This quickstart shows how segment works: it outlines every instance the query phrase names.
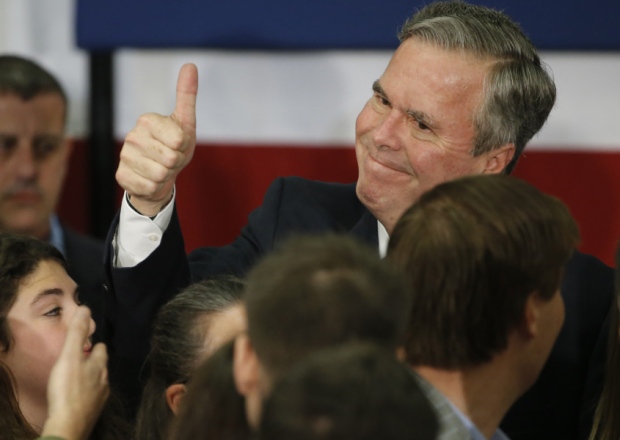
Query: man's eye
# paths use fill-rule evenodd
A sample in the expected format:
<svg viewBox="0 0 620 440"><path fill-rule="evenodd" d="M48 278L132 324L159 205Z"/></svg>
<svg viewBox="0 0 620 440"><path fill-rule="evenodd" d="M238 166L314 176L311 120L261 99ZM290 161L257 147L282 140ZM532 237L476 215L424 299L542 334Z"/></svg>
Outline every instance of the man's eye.
<svg viewBox="0 0 620 440"><path fill-rule="evenodd" d="M390 103L387 98L386 98L382 95L375 93L375 98L381 105L385 106L389 106L390 104Z"/></svg>
<svg viewBox="0 0 620 440"><path fill-rule="evenodd" d="M428 130L430 129L427 125L420 121L418 121L417 124L418 124L418 128L422 130Z"/></svg>
<svg viewBox="0 0 620 440"><path fill-rule="evenodd" d="M0 154L6 155L10 155L16 148L18 143L17 137L11 136L0 136Z"/></svg>
<svg viewBox="0 0 620 440"><path fill-rule="evenodd" d="M61 314L62 308L60 307L56 307L51 310L45 313L44 316L49 316L51 317L58 316Z"/></svg>
<svg viewBox="0 0 620 440"><path fill-rule="evenodd" d="M52 153L57 150L60 144L60 140L54 139L47 139L39 139L34 142L33 149L33 153L36 159L40 160L45 158Z"/></svg>

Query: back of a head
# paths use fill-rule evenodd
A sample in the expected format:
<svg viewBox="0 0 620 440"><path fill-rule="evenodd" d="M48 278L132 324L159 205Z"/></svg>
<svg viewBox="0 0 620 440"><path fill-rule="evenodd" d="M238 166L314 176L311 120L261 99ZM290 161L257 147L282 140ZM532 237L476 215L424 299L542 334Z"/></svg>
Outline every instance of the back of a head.
<svg viewBox="0 0 620 440"><path fill-rule="evenodd" d="M23 100L29 100L36 96L47 93L57 94L61 96L66 106L67 100L66 93L57 79L50 73L38 64L31 60L15 55L0 55L0 94L5 94L10 93L18 95Z"/></svg>
<svg viewBox="0 0 620 440"><path fill-rule="evenodd" d="M468 177L439 185L425 194L405 213L396 226L389 244L388 259L406 271L410 281L409 290L413 301L406 344L407 358L410 365L452 369L475 366L488 361L507 346L509 333L522 322L526 299L534 292L545 300L551 299L559 289L564 265L574 250L579 238L578 228L565 205L557 199L543 193L523 181L503 175L483 176Z"/></svg>
<svg viewBox="0 0 620 440"><path fill-rule="evenodd" d="M248 275L245 299L248 323L248 336L265 371L272 375L276 375L313 351L353 340L371 341L393 350L401 343L408 316L409 298L405 291L402 276L397 270L378 258L377 252L349 237L329 234L321 236L295 237L260 261Z"/></svg>
<svg viewBox="0 0 620 440"><path fill-rule="evenodd" d="M222 440L248 440L250 436L250 431L245 414L245 404L244 399L237 391L234 381L232 368L233 360L233 341L221 347L202 363L196 371L188 384L188 391L182 403L180 414L172 423L167 438L171 440L190 440L199 439Z"/></svg>
<svg viewBox="0 0 620 440"><path fill-rule="evenodd" d="M483 104L474 118L476 133L473 155L479 155L510 143L515 144L515 154L505 171L511 172L527 142L542 128L555 102L556 91L554 82L532 43L515 22L502 12L483 6L457 1L433 2L421 9L405 23L399 35L401 42L411 37L449 51L459 51L483 60L492 60L493 64L485 80Z"/></svg>
<svg viewBox="0 0 620 440"><path fill-rule="evenodd" d="M436 416L428 401L416 383L409 369L395 358L394 353L371 345L350 344L317 352L285 373L276 384L272 394L265 404L259 435L259 440L367 440L434 440L438 428Z"/></svg>
<svg viewBox="0 0 620 440"><path fill-rule="evenodd" d="M244 284L242 280L231 276L201 281L189 286L161 308L154 323L151 339L151 347L146 364L149 374L144 389L137 416L136 433L136 440L151 440L164 438L165 431L172 412L167 403L165 394L166 388L173 384L186 383L205 355L205 339L208 335L210 323L214 315L241 303Z"/></svg>

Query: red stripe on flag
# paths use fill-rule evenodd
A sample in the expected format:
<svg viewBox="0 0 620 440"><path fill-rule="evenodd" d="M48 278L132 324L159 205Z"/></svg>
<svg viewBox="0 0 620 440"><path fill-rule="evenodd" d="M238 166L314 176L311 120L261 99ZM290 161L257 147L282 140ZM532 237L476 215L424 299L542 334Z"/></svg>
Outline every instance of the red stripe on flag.
<svg viewBox="0 0 620 440"><path fill-rule="evenodd" d="M582 238L581 251L598 257L611 266L615 266L614 259L615 249L620 237L620 152L573 152L557 151L529 151L518 165L514 174L530 182L543 191L556 196L566 203L580 226Z"/></svg>
<svg viewBox="0 0 620 440"><path fill-rule="evenodd" d="M268 146L244 146L209 144L198 146L192 162L181 174L178 181L178 196L177 203L188 251L202 245L218 246L231 242L246 222L247 215L261 203L264 193L273 179L285 175L296 175L318 180L338 182L354 182L357 177L357 167L353 149L340 146L331 148ZM581 227L582 239L581 250L597 256L610 265L614 265L614 254L620 231L620 149L616 152L528 151L515 170L515 175L532 183L542 190L558 197L567 204ZM59 209L60 217L78 230L87 231L89 218L86 150L83 143L78 143L73 154L71 167Z"/></svg>

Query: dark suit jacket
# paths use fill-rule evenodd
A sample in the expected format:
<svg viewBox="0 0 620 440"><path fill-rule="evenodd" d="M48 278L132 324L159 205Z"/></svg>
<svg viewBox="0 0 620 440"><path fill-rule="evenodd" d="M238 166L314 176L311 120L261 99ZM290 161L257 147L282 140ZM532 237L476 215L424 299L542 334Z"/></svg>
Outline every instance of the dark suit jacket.
<svg viewBox="0 0 620 440"><path fill-rule="evenodd" d="M288 236L296 232L315 233L330 231L348 233L376 247L378 243L377 221L356 197L354 184L345 185L314 182L299 178L278 178L268 189L262 206L253 212L239 237L229 246L218 248L202 248L195 251L186 260L180 227L175 214L158 248L143 262L134 268L112 269L108 257L107 273L110 294L105 296L106 309L115 312L107 315L111 330L109 336L115 359L119 360L119 381L136 383L135 378L147 354L150 327L157 309L191 281L225 273L244 274L263 255ZM579 414L592 351L611 301L613 286L612 270L594 258L576 252L567 266L562 291L566 306L565 324L539 381L512 409L502 427L512 439L560 438L565 439L577 438ZM116 229L118 218L113 225L108 241ZM131 383L126 383L122 388L129 389Z"/></svg>
<svg viewBox="0 0 620 440"><path fill-rule="evenodd" d="M79 295L80 301L91 309L92 316L98 327L94 339L99 339L100 332L99 327L102 323L103 315L103 298L102 294L103 278L103 267L104 242L78 233L62 225L63 230L65 250L65 257L68 263L68 273L71 277L79 286Z"/></svg>

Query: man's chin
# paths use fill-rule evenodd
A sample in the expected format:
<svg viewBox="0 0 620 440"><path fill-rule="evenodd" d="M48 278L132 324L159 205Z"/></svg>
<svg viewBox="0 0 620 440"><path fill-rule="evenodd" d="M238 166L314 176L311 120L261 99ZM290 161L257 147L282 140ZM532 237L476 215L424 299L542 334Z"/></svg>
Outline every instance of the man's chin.
<svg viewBox="0 0 620 440"><path fill-rule="evenodd" d="M12 217L3 216L0 222L0 226L3 232L11 232L26 235L34 236L42 239L46 239L49 231L49 223L48 219L41 220L41 215L35 215L35 213L25 213L23 212L18 215L10 216Z"/></svg>
<svg viewBox="0 0 620 440"><path fill-rule="evenodd" d="M382 211L389 202L385 195L386 191L378 185L374 185L365 180L359 179L356 186L356 193L358 198L364 206L372 212L376 216L377 211Z"/></svg>

